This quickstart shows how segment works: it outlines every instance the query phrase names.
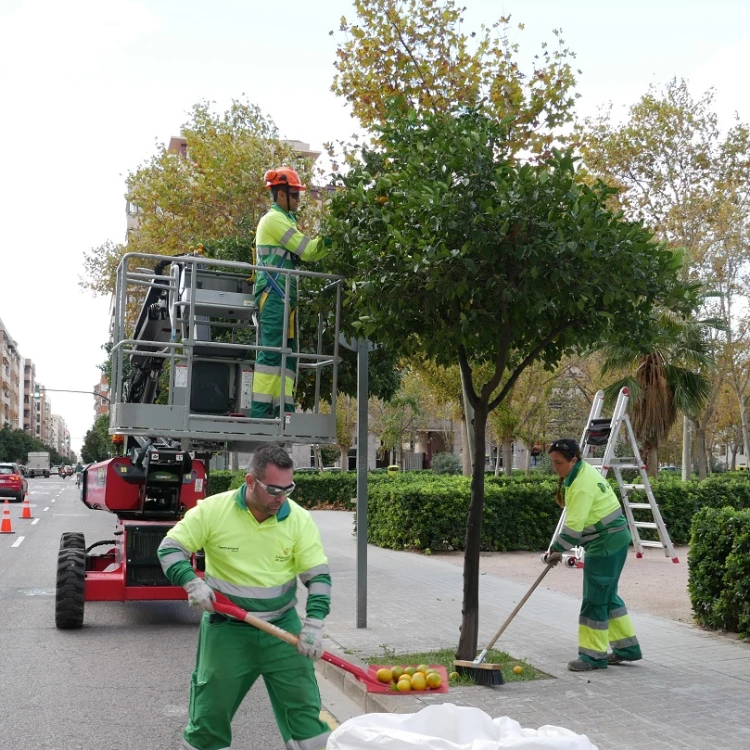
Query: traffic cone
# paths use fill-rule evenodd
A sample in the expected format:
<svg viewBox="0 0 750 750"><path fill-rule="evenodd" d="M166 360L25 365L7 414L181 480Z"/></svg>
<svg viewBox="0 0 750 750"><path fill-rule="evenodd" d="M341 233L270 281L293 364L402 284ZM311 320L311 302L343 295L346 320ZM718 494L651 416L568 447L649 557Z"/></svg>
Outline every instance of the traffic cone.
<svg viewBox="0 0 750 750"><path fill-rule="evenodd" d="M3 513L2 517L2 521L0 524L0 534L11 534L16 533L12 531L10 512L9 507L9 501L7 498L5 501Z"/></svg>
<svg viewBox="0 0 750 750"><path fill-rule="evenodd" d="M29 502L29 495L27 491L23 502L22 513L19 519L32 519L33 517L31 513L31 510Z"/></svg>

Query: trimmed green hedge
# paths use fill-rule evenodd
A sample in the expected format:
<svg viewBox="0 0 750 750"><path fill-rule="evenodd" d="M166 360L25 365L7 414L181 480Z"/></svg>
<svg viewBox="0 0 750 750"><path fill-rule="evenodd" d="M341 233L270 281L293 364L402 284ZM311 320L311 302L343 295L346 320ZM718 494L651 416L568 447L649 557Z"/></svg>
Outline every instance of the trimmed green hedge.
<svg viewBox="0 0 750 750"><path fill-rule="evenodd" d="M208 496L226 491L230 488L230 484L234 476L235 472L227 470L210 470L206 490L206 496Z"/></svg>
<svg viewBox="0 0 750 750"><path fill-rule="evenodd" d="M383 470L369 473L369 536L372 543L396 549L462 549L471 480L462 476L438 475L428 471L402 472L390 475ZM559 512L554 502L557 478L542 474L515 474L511 477L485 476L486 505L483 526L482 546L487 550L534 550L546 547L555 527ZM677 477L667 475L653 481L653 490L673 542L677 544L689 544L693 517L700 508L750 508L750 472L714 475L703 482L693 481L683 482ZM296 473L294 499L305 508L353 509L356 492L356 472L305 472ZM210 474L208 492L212 494L241 486L245 472L215 471ZM636 520L651 520L649 511L635 511ZM631 493L631 501L643 501L642 493ZM655 538L655 532L644 532L644 538ZM616 482L610 477L611 483L616 490Z"/></svg>
<svg viewBox="0 0 750 750"><path fill-rule="evenodd" d="M395 549L429 549L434 551L464 548L466 521L469 506L471 482L470 478L442 476L427 482L405 482L395 485L379 483L369 488L368 541L379 546ZM547 546L556 526L559 510L553 501L556 482L501 482L487 482L485 489L485 508L481 542L482 549L497 551L542 549Z"/></svg>
<svg viewBox="0 0 750 750"><path fill-rule="evenodd" d="M689 557L689 580L688 587L695 618L698 623L710 628L727 630L747 636L750 631L750 509L736 510L730 507L708 508L700 509L694 516Z"/></svg>

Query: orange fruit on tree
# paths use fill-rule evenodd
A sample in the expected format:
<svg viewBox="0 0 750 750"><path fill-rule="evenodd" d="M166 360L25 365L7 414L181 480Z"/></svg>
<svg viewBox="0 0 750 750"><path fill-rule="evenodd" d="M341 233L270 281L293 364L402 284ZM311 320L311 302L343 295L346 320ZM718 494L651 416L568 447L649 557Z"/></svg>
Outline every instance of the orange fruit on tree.
<svg viewBox="0 0 750 750"><path fill-rule="evenodd" d="M385 683L389 683L393 680L392 670L386 668L382 668L377 670L376 675L377 679L381 682Z"/></svg>
<svg viewBox="0 0 750 750"><path fill-rule="evenodd" d="M418 691L423 691L427 686L427 682L425 676L421 672L417 672L411 679L411 686L413 690Z"/></svg>
<svg viewBox="0 0 750 750"><path fill-rule="evenodd" d="M426 678L426 682L427 686L431 689L435 689L440 687L442 683L442 679L439 673L435 672L430 672Z"/></svg>

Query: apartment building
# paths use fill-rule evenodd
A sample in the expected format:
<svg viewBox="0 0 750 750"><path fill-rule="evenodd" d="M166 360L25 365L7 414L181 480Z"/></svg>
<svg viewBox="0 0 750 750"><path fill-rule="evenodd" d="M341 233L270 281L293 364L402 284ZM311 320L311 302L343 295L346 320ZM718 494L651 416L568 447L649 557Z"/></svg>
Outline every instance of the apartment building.
<svg viewBox="0 0 750 750"><path fill-rule="evenodd" d="M100 381L92 387L93 394L101 394L94 396L94 400L95 418L99 418L100 416L109 414L109 383L107 377L102 373L100 377Z"/></svg>
<svg viewBox="0 0 750 750"><path fill-rule="evenodd" d="M59 453L64 456L70 456L70 433L64 418L56 414L51 414L50 418L51 428L51 438L48 444L55 449Z"/></svg>
<svg viewBox="0 0 750 750"><path fill-rule="evenodd" d="M0 371L0 427L7 426L13 429L21 429L23 425L23 390L21 385L23 373L23 359L18 350L18 345L0 319L0 353L2 360Z"/></svg>
<svg viewBox="0 0 750 750"><path fill-rule="evenodd" d="M23 410L23 430L33 436L38 436L37 429L38 420L37 419L38 413L34 397L34 393L36 382L36 376L35 365L31 359L24 359L24 366Z"/></svg>

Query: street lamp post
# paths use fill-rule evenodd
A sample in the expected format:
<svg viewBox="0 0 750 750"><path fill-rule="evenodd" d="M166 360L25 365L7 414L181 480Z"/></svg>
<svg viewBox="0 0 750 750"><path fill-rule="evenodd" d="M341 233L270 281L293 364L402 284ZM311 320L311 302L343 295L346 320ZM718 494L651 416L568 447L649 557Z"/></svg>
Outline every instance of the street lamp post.
<svg viewBox="0 0 750 750"><path fill-rule="evenodd" d="M111 400L100 392L96 391L86 391L78 390L60 389L40 388L39 386L35 386L34 399L37 400L41 398L41 391L75 393L94 395L106 400L110 404Z"/></svg>

